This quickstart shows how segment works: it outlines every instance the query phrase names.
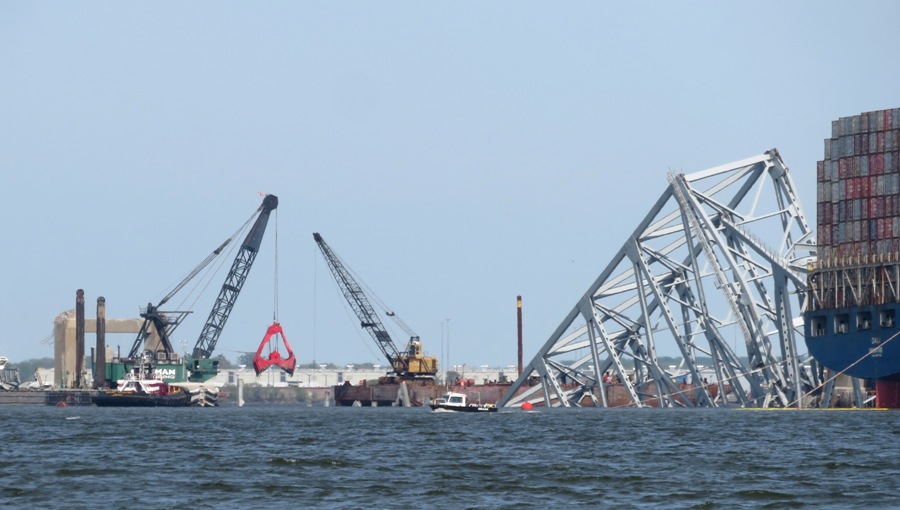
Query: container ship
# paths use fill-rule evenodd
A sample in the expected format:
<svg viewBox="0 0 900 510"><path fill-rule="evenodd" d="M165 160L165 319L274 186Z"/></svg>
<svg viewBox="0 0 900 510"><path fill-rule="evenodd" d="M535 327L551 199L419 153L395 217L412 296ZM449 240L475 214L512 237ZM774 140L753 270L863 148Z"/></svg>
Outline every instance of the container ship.
<svg viewBox="0 0 900 510"><path fill-rule="evenodd" d="M900 408L900 343L897 319L900 314L900 108L868 112L832 121L832 137L824 141L824 159L817 162L817 227L818 259L808 276L808 301L805 316L805 336L808 349L817 362L836 373L864 379L868 388L875 387L877 407Z"/></svg>

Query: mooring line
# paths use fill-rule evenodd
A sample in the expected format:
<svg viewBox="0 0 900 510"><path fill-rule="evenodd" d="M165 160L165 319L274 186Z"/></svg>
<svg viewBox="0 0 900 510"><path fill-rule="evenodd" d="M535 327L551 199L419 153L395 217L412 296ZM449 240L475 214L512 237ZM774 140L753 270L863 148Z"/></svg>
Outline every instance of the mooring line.
<svg viewBox="0 0 900 510"><path fill-rule="evenodd" d="M794 401L790 403L790 407L799 402L805 397L810 395L838 377L873 354L877 351L900 335L900 330L874 348L844 369L836 373L832 376Z"/></svg>

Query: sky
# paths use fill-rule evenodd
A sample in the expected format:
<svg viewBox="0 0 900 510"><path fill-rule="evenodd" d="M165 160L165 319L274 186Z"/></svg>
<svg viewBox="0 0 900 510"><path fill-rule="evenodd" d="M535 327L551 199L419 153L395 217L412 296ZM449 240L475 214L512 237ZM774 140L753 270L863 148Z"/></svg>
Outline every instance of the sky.
<svg viewBox="0 0 900 510"><path fill-rule="evenodd" d="M87 318L95 317L97 297L106 297L107 318L137 318L139 307L158 300L249 218L266 192L279 196L279 206L214 353L232 359L256 348L276 317L300 362L384 363L381 354L347 307L311 236L317 231L369 289L421 337L426 353L441 357L441 364L502 367L516 364L516 296L523 296L524 363L530 361L648 212L667 185L668 171L690 173L779 149L794 178L807 217L815 223L815 168L835 118L898 106L900 3L886 1L704 2L74 2L3 2L0 6L0 235L0 353L14 361L53 356L51 330L56 315L74 308L76 289L85 289ZM176 345L192 349L232 260L227 259L174 337ZM110 334L106 343L128 351L134 337ZM408 338L392 331L398 347Z"/></svg>

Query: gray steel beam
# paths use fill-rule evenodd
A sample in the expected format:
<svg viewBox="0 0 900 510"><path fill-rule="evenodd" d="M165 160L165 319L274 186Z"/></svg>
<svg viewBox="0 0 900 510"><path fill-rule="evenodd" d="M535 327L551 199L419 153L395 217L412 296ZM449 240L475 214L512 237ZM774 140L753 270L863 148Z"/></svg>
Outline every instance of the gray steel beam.
<svg viewBox="0 0 900 510"><path fill-rule="evenodd" d="M759 156L674 178L655 204L526 367L498 405L514 406L526 401L552 407L623 405L642 407L647 405L752 406L784 405L799 398L804 374L797 342L800 333L793 331L793 310L803 310L803 300L796 309L790 301L807 293L803 250L814 253L814 241L793 188L788 170L775 149ZM725 340L720 329L730 325L742 328L748 364ZM662 348L682 354L677 374L659 366L658 352ZM673 377L689 374L694 386L675 385ZM620 383L605 383L603 374L612 368ZM711 357L712 368L700 367L698 357ZM773 353L770 335L778 339L780 358ZM780 225L768 231L761 226L776 219ZM774 196L764 192L766 183L773 184ZM681 308L680 324L671 307ZM720 391L715 397L709 390L715 384ZM700 385L708 376L713 382ZM564 361L576 353L575 361Z"/></svg>

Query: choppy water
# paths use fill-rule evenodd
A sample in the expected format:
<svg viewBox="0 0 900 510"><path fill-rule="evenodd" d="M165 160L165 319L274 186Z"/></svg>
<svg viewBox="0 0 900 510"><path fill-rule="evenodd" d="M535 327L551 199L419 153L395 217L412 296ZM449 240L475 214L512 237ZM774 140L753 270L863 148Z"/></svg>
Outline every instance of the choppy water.
<svg viewBox="0 0 900 510"><path fill-rule="evenodd" d="M11 508L134 508L136 503L145 508L724 508L885 508L900 506L900 456L898 452L898 412L686 410L631 409L609 410L561 410L526 413L515 411L484 415L433 413L421 408L310 408L299 406L263 406L169 409L54 407L0 407L0 505Z"/></svg>

